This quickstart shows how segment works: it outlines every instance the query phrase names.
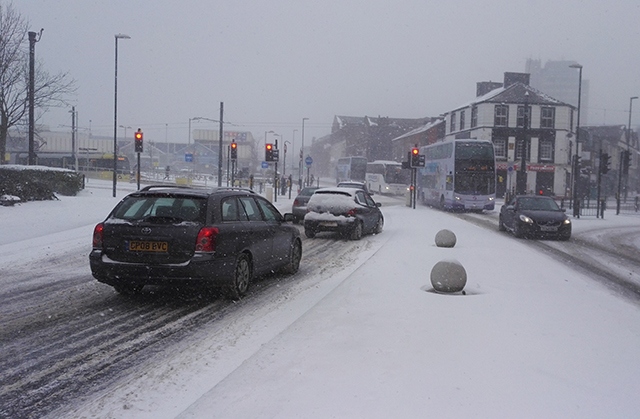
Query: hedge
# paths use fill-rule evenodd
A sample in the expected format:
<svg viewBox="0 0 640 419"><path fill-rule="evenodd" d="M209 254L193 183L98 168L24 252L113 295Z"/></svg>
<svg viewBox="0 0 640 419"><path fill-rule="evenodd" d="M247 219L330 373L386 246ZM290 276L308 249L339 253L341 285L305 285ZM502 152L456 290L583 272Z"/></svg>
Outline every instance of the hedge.
<svg viewBox="0 0 640 419"><path fill-rule="evenodd" d="M70 196L74 196L83 188L84 182L83 175L79 173L67 169L39 166L9 165L0 165L0 195L9 195L19 197L21 201L47 200L57 199L55 194Z"/></svg>

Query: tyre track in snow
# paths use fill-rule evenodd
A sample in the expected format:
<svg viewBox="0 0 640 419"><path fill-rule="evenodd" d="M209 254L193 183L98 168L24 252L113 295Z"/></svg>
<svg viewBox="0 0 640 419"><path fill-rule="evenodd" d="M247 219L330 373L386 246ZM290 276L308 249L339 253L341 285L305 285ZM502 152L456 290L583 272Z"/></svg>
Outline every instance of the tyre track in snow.
<svg viewBox="0 0 640 419"><path fill-rule="evenodd" d="M586 232L574 233L569 241L537 240L519 239L524 243L575 269L635 303L640 303L640 256L636 247L629 244L640 236L640 227L608 227ZM457 213L451 215L500 234L510 234L506 232L498 232L497 215L492 213L486 214L477 214Z"/></svg>
<svg viewBox="0 0 640 419"><path fill-rule="evenodd" d="M295 286L302 289L315 286L313 281L304 282L304 278L314 278L330 267L337 269L349 263L366 245L366 240L353 242L328 235L311 240L303 239L303 259L299 273L292 276L272 276L257 279L252 285L249 294L239 303L230 302L211 292L197 293L177 293L169 289L148 287L141 296L130 298L119 296L109 287L98 283L88 274L67 275L67 271L80 272L88 269L86 255L69 254L64 260L54 259L26 271L19 269L3 270L3 274L11 286L0 292L2 324L0 332L0 367L3 373L0 379L0 417L23 418L42 417L65 405L87 397L93 393L102 391L126 375L151 364L180 340L201 329L215 327L215 321L253 303L260 306L265 299L285 299ZM336 248L345 258L335 258Z"/></svg>

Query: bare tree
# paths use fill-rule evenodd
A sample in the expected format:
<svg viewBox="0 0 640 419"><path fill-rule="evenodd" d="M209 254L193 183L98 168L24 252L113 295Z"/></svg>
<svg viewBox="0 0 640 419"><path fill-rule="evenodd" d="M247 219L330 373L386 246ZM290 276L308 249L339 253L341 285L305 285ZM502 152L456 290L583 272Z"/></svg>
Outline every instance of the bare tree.
<svg viewBox="0 0 640 419"><path fill-rule="evenodd" d="M28 22L14 8L12 4L5 4L0 0L0 164L5 163L7 137L9 129L23 122L28 116L29 57ZM41 64L37 63L34 76L34 107L38 109L38 114L42 115L49 107L66 105L65 97L75 91L75 82L69 78L67 72L51 76L43 68Z"/></svg>

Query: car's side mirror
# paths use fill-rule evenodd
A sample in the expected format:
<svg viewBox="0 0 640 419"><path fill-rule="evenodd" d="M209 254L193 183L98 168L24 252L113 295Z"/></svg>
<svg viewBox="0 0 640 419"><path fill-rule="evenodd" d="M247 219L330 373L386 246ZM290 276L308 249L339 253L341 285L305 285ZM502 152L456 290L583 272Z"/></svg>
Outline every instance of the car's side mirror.
<svg viewBox="0 0 640 419"><path fill-rule="evenodd" d="M510 210L511 211L515 210L515 206L513 205L507 205L506 208L506 210Z"/></svg>
<svg viewBox="0 0 640 419"><path fill-rule="evenodd" d="M285 222L292 222L294 219L294 217L292 213L285 213L283 216Z"/></svg>
<svg viewBox="0 0 640 419"><path fill-rule="evenodd" d="M382 205L382 203L378 202L375 203L376 207L381 207Z"/></svg>

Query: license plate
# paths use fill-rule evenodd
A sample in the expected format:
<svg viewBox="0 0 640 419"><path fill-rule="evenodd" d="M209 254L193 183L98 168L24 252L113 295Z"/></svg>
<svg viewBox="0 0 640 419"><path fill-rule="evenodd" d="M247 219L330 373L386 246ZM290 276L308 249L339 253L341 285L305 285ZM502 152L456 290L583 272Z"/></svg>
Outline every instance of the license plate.
<svg viewBox="0 0 640 419"><path fill-rule="evenodd" d="M554 232L558 230L558 227L554 226L540 226L541 231L552 232Z"/></svg>
<svg viewBox="0 0 640 419"><path fill-rule="evenodd" d="M128 251L145 252L168 252L168 242L143 241L130 241L128 244Z"/></svg>
<svg viewBox="0 0 640 419"><path fill-rule="evenodd" d="M320 226L327 227L337 227L337 222L322 222L321 221Z"/></svg>

